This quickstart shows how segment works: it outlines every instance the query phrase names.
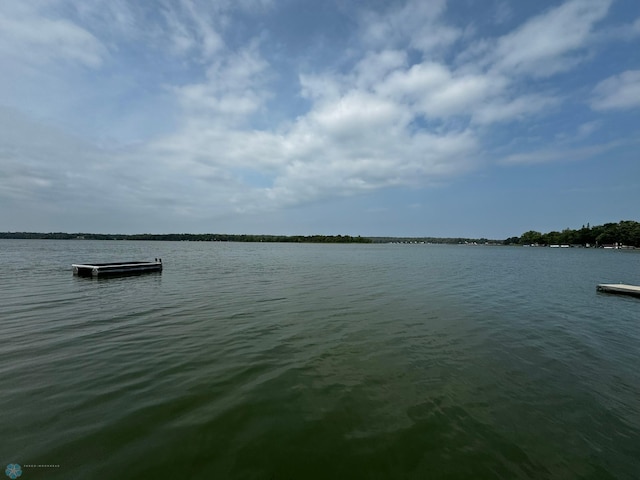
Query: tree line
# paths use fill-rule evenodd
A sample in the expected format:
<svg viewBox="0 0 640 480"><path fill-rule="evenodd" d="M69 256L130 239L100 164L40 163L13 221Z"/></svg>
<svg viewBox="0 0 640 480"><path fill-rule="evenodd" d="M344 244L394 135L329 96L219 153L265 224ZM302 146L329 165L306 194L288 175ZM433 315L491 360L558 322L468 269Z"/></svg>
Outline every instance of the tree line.
<svg viewBox="0 0 640 480"><path fill-rule="evenodd" d="M531 230L524 233L519 237L512 237L505 240L504 244L537 245L551 245L562 244L588 246L597 247L607 245L623 245L627 246L640 247L640 222L626 220L615 223L607 223L596 226L584 225L579 229L571 229L567 228L561 231L553 231L546 233Z"/></svg>
<svg viewBox="0 0 640 480"><path fill-rule="evenodd" d="M247 242L313 243L388 243L395 242L418 243L457 244L521 245L546 245L565 244L597 247L616 244L640 248L640 222L626 220L615 223L607 223L597 226L584 225L579 229L567 229L542 233L531 229L518 237L511 237L504 240L491 240L484 238L405 237L367 237L343 235L320 235L302 236L235 234L193 234L185 233L163 234L109 234L52 232L48 233L26 232L0 232L0 239L45 239L68 240L76 239L97 240L131 240Z"/></svg>
<svg viewBox="0 0 640 480"><path fill-rule="evenodd" d="M26 232L0 232L0 239L42 239L65 240L130 240L167 241L208 241L231 242L274 242L297 243L372 243L370 239L359 236L355 237L347 235L322 235L300 236L265 235L229 234L189 234L185 233L175 234L108 234L52 232L48 233Z"/></svg>
<svg viewBox="0 0 640 480"><path fill-rule="evenodd" d="M503 243L503 240L493 240L485 238L446 237L369 237L375 243L419 243L442 244L485 244L498 245Z"/></svg>
<svg viewBox="0 0 640 480"><path fill-rule="evenodd" d="M441 237L367 237L343 235L335 235L331 236L323 235L299 236L238 234L191 234L185 233L163 234L108 234L51 232L47 233L29 232L0 232L0 239L42 239L65 240L138 240L167 241L209 241L232 242L268 242L291 243L423 243L446 244L502 244L504 240L490 240L485 238Z"/></svg>

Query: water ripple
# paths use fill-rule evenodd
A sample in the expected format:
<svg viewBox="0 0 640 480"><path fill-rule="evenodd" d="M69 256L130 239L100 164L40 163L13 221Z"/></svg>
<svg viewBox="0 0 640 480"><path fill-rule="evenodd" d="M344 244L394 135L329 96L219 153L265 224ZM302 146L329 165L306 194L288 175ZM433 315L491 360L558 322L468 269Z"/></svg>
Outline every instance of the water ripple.
<svg viewBox="0 0 640 480"><path fill-rule="evenodd" d="M595 284L613 275L638 283L636 256L597 251L406 245L284 245L205 243L4 241L0 250L0 319L4 341L0 347L0 409L3 413L3 433L0 449L11 461L61 464L51 478L366 478L634 478L639 469L640 421L637 405L640 389L638 300L596 295ZM165 270L159 275L98 280L72 277L71 262L156 257L165 258ZM25 262L34 266L29 275L23 272Z"/></svg>

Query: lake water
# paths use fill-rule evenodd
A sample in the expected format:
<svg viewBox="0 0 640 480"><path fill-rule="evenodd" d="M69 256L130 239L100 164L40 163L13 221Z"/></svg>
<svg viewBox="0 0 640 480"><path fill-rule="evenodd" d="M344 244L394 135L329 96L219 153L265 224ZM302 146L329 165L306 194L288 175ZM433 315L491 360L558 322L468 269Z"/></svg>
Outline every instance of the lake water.
<svg viewBox="0 0 640 480"><path fill-rule="evenodd" d="M267 244L169 242L0 240L0 462L22 464L22 479L315 479L426 479L636 479L640 477L640 299L595 293L598 282L640 284L640 251L471 246ZM165 270L160 274L97 280L72 276L70 263L150 259L162 256Z"/></svg>

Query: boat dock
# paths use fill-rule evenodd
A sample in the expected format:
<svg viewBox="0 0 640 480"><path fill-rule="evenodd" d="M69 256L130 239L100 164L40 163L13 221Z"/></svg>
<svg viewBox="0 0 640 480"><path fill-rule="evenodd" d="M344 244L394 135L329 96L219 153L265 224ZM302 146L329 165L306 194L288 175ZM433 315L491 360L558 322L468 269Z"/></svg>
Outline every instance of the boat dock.
<svg viewBox="0 0 640 480"><path fill-rule="evenodd" d="M607 293L626 295L636 296L640 297L640 286L629 285L623 284L598 284L597 287L597 291Z"/></svg>
<svg viewBox="0 0 640 480"><path fill-rule="evenodd" d="M83 264L72 264L73 274L80 276L87 276L98 277L122 275L131 275L154 272L162 272L162 259L156 259L153 261L140 261L118 262L105 263Z"/></svg>

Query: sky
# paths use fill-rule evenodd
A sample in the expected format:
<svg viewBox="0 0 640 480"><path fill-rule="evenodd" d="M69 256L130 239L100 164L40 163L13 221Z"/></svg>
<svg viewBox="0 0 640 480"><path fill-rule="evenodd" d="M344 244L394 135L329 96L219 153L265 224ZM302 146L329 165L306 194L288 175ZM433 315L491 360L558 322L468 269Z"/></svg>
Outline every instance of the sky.
<svg viewBox="0 0 640 480"><path fill-rule="evenodd" d="M499 239L519 235L531 229L543 232L640 218L640 3L636 0L403 0L148 0L31 0L0 2L0 231L127 233L245 233L294 235L431 236Z"/></svg>

